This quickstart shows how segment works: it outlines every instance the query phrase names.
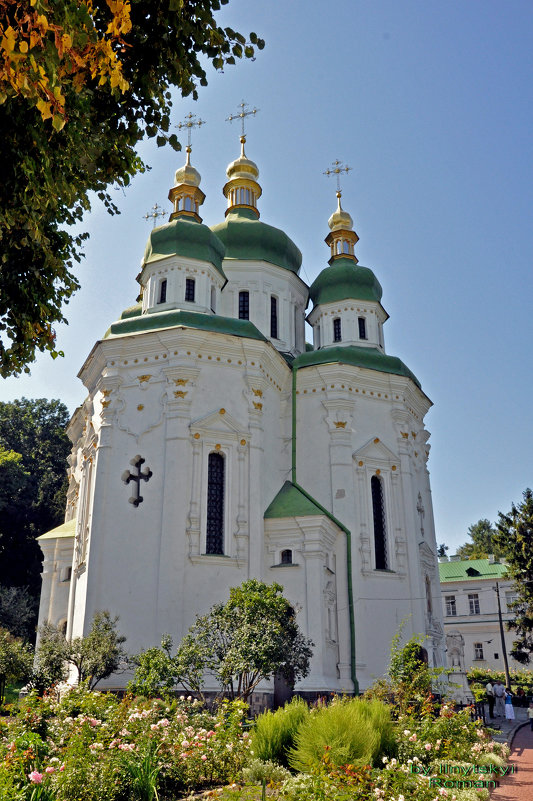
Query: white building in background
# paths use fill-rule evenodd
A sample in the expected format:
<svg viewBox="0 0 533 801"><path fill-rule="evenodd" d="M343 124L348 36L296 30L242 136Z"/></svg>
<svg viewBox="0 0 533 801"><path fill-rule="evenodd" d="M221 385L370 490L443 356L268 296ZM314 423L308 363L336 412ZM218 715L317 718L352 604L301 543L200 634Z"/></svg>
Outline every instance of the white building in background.
<svg viewBox="0 0 533 801"><path fill-rule="evenodd" d="M498 560L491 557L487 559L462 560L457 556L439 558L439 567L445 634L448 642L447 665L455 668L458 656L450 645L450 636L462 636L464 643L464 665L466 670L475 667L504 670L504 664L498 612L498 602L496 588L498 584L506 650L510 670L524 667L510 656L513 640L513 632L508 632L505 623L514 617L509 605L517 598L513 583L507 577L507 568L504 560Z"/></svg>
<svg viewBox="0 0 533 801"><path fill-rule="evenodd" d="M68 429L73 443L66 519L72 530L69 540L63 527L40 538L45 556L40 622L67 623L67 637L86 634L97 609L117 613L131 653L158 644L166 631L178 642L196 618L249 577L282 584L305 634L315 642L310 674L296 688L303 693L362 691L387 669L392 637L406 618L405 634L424 633L430 665L444 665L444 648L432 506L428 471L429 437L423 419L431 404L413 373L397 358L386 354L383 329L388 316L381 303L382 289L372 270L358 265L353 249L358 238L340 200L329 221L330 261L309 289L299 276L301 253L285 233L260 221L257 201L261 194L257 166L245 156L243 137L241 155L228 168L224 194L229 202L224 221L209 229L200 219L200 175L190 164L190 150L169 194L174 209L167 224L151 231L138 278L143 301L127 309L95 345L79 374L88 394ZM307 318L313 329L314 346L304 344L305 311L310 297L314 307ZM67 560L72 568L69 597L57 591ZM109 679L108 686L124 686L125 676Z"/></svg>

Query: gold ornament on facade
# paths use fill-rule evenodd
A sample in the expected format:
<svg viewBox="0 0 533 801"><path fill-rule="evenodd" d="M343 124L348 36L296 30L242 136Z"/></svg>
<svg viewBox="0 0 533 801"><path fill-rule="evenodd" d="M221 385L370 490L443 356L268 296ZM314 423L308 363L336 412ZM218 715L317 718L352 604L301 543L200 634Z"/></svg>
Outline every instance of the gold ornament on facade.
<svg viewBox="0 0 533 801"><path fill-rule="evenodd" d="M254 396L261 397L263 396L263 393L261 389L256 389L252 388L252 393L253 391Z"/></svg>
<svg viewBox="0 0 533 801"><path fill-rule="evenodd" d="M261 411L263 407L263 404L258 402L253 402L253 405L256 410L260 410Z"/></svg>
<svg viewBox="0 0 533 801"><path fill-rule="evenodd" d="M138 412L139 411L142 411L144 409L144 405L143 404L139 404L137 407Z"/></svg>
<svg viewBox="0 0 533 801"><path fill-rule="evenodd" d="M174 396L177 398L186 398L184 397L188 394L187 391L177 390L178 391L174 391Z"/></svg>
<svg viewBox="0 0 533 801"><path fill-rule="evenodd" d="M363 461L359 461L358 464L358 466L362 467L364 464L364 462Z"/></svg>
<svg viewBox="0 0 533 801"><path fill-rule="evenodd" d="M376 475L379 476L381 473L380 469L377 469L376 471Z"/></svg>
<svg viewBox="0 0 533 801"><path fill-rule="evenodd" d="M334 424L337 429L345 429L347 424L347 421L334 421Z"/></svg>
<svg viewBox="0 0 533 801"><path fill-rule="evenodd" d="M393 470L391 471L396 471L396 469L397 469L395 465L393 465L391 469Z"/></svg>
<svg viewBox="0 0 533 801"><path fill-rule="evenodd" d="M224 415L226 412L225 408L221 408L219 411L219 414Z"/></svg>
<svg viewBox="0 0 533 801"><path fill-rule="evenodd" d="M106 401L102 401L102 406L104 409L108 407L111 403L111 400L104 400Z"/></svg>
<svg viewBox="0 0 533 801"><path fill-rule="evenodd" d="M193 435L196 440L198 440L200 438L200 434L198 433L196 433Z"/></svg>
<svg viewBox="0 0 533 801"><path fill-rule="evenodd" d="M143 375L137 376L139 383L143 383L149 381L152 376L150 375L152 374L147 374Z"/></svg>
<svg viewBox="0 0 533 801"><path fill-rule="evenodd" d="M240 441L240 445L243 446L247 445L246 444L246 440L245 439L241 439Z"/></svg>
<svg viewBox="0 0 533 801"><path fill-rule="evenodd" d="M215 444L215 451L220 451L221 447L221 445L219 444Z"/></svg>
<svg viewBox="0 0 533 801"><path fill-rule="evenodd" d="M177 378L179 379L174 379L174 382L176 386L184 386L188 383L188 379L187 379Z"/></svg>
<svg viewBox="0 0 533 801"><path fill-rule="evenodd" d="M408 432L400 432L402 437L405 439L408 439L409 435Z"/></svg>
<svg viewBox="0 0 533 801"><path fill-rule="evenodd" d="M380 439L376 437L374 440L375 445L376 444L380 442Z"/></svg>

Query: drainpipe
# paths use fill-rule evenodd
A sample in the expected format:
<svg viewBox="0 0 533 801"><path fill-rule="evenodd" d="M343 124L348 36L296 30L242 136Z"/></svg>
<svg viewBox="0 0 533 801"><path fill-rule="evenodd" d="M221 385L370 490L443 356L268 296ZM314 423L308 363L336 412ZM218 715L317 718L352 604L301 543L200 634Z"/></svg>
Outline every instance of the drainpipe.
<svg viewBox="0 0 533 801"><path fill-rule="evenodd" d="M352 551L351 532L297 483L296 458L296 439L297 421L296 398L297 373L298 367L293 364L292 369L292 431L291 454L292 458L291 473L291 480L293 485L306 497L313 503L346 534L347 546L347 577L350 632L350 648L351 676L355 695L359 694L359 687L356 675L355 625L352 574Z"/></svg>

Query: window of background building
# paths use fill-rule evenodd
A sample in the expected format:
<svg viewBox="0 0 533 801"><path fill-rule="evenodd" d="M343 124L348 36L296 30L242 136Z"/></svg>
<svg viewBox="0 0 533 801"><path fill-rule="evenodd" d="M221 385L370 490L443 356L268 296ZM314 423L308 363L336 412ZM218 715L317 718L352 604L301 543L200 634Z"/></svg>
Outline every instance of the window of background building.
<svg viewBox="0 0 533 801"><path fill-rule="evenodd" d="M456 603L456 599L454 595L445 596L446 616L457 616Z"/></svg>
<svg viewBox="0 0 533 801"><path fill-rule="evenodd" d="M468 596L469 606L469 610L471 615L479 615L480 613L479 594L469 594Z"/></svg>
<svg viewBox="0 0 533 801"><path fill-rule="evenodd" d="M481 643L474 643L474 659L477 660L482 660L484 659L483 648L483 644Z"/></svg>

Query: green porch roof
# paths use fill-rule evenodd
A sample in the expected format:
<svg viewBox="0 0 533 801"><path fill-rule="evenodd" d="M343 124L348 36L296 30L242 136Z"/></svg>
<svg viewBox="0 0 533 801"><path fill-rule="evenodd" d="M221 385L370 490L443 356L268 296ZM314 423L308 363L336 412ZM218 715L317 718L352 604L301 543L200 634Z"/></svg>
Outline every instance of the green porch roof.
<svg viewBox="0 0 533 801"><path fill-rule="evenodd" d="M77 520L76 518L72 518L72 519L38 537L37 540L44 540L62 538L70 538L75 536Z"/></svg>
<svg viewBox="0 0 533 801"><path fill-rule="evenodd" d="M403 376L409 378L421 389L421 385L416 377L399 358L384 354L377 348L352 345L336 345L315 350L300 354L293 362L293 366L298 369L310 366L329 363L346 364Z"/></svg>
<svg viewBox="0 0 533 801"><path fill-rule="evenodd" d="M493 579L505 578L507 575L507 565L498 562L490 563L488 559L474 559L467 560L439 562L439 570L440 582L447 582L473 580Z"/></svg>
<svg viewBox="0 0 533 801"><path fill-rule="evenodd" d="M149 331L178 327L205 330L263 341L267 340L251 321L176 309L149 314L139 314L135 316L128 316L112 324L104 336L105 338L124 336Z"/></svg>
<svg viewBox="0 0 533 801"><path fill-rule="evenodd" d="M319 506L309 497L293 484L289 481L286 481L265 512L264 518L280 518L325 515L325 510Z"/></svg>

